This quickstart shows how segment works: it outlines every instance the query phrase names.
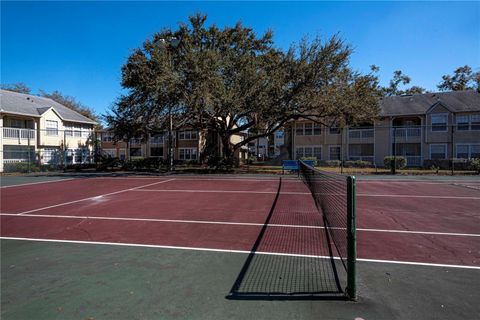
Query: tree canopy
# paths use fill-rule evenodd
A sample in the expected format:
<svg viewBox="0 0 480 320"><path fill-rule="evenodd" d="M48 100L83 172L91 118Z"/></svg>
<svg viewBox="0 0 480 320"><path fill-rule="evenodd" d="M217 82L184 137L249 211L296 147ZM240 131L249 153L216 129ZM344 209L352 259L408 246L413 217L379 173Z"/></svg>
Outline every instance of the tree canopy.
<svg viewBox="0 0 480 320"><path fill-rule="evenodd" d="M411 81L411 78L400 70L396 70L393 74L393 78L389 81L389 86L380 88L384 96L393 96L409 94L420 94L428 92L424 88L417 86L413 86L409 88L402 89L399 87L408 85ZM372 67L375 71L379 71L378 67L374 66Z"/></svg>
<svg viewBox="0 0 480 320"><path fill-rule="evenodd" d="M271 134L289 121L303 118L329 125L333 123L353 124L377 116L378 80L374 73L364 74L352 70L348 62L353 49L337 36L324 39L318 37L310 41L304 39L286 51L275 48L270 30L259 36L252 29L244 26L239 22L234 26L221 29L214 25L206 26L206 16L198 14L190 17L188 24L180 24L176 31L165 29L145 41L142 46L133 51L122 69L122 86L129 91L120 97L106 118L118 137L166 128L169 113L173 115L176 127L190 126L215 131L223 143L223 154L227 159L237 149L254 139ZM232 135L249 131L249 137L235 144L231 142Z"/></svg>
<svg viewBox="0 0 480 320"><path fill-rule="evenodd" d="M31 90L25 83L21 82L17 83L11 84L3 84L1 85L1 89L26 94L30 94Z"/></svg>
<svg viewBox="0 0 480 320"><path fill-rule="evenodd" d="M474 73L470 66L466 65L455 69L453 75L446 75L442 76L442 82L437 86L439 90L444 91L451 91L472 90L476 90L480 92L480 71Z"/></svg>

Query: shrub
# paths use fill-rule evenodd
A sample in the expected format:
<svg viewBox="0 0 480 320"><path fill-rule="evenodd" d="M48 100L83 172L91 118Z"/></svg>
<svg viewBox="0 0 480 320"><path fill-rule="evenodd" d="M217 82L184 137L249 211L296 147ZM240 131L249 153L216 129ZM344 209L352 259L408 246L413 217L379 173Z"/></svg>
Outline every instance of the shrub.
<svg viewBox="0 0 480 320"><path fill-rule="evenodd" d="M313 166L317 166L317 158L315 157L301 157L300 160L308 160L313 162Z"/></svg>
<svg viewBox="0 0 480 320"><path fill-rule="evenodd" d="M451 161L447 159L431 159L427 160L424 160L423 165L424 168L428 169L432 169L438 172L439 169L443 169L446 170L450 168L451 166ZM460 169L460 168L461 167L457 168Z"/></svg>
<svg viewBox="0 0 480 320"><path fill-rule="evenodd" d="M341 163L341 161L339 160L319 160L321 161L317 161L319 166L328 167L340 167Z"/></svg>
<svg viewBox="0 0 480 320"><path fill-rule="evenodd" d="M26 162L16 162L14 163L8 163L4 164L4 172L7 173L11 173L15 172L19 173L38 172L40 171L39 167L34 164Z"/></svg>
<svg viewBox="0 0 480 320"><path fill-rule="evenodd" d="M384 162L385 168L390 169L392 169L391 163L395 160L396 165L395 166L396 169L402 169L406 167L406 158L401 156L397 156L395 157L391 156L387 156L384 158Z"/></svg>
<svg viewBox="0 0 480 320"><path fill-rule="evenodd" d="M472 170L476 171L477 174L480 174L480 158L476 159L474 159L470 160L469 164L469 168Z"/></svg>
<svg viewBox="0 0 480 320"><path fill-rule="evenodd" d="M368 161L358 160L353 160L355 161L349 160L351 161L345 161L344 164L345 167L363 168L367 168L372 166L372 163Z"/></svg>

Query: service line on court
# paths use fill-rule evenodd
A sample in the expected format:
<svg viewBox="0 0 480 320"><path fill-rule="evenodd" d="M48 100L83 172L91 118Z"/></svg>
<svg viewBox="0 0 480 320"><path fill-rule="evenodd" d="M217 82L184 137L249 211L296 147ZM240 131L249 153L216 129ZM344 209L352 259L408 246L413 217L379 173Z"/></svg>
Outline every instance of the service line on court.
<svg viewBox="0 0 480 320"><path fill-rule="evenodd" d="M259 191L237 190L203 190L183 189L140 189L132 191L141 192L163 192L198 193L234 193L255 194L277 194L277 191ZM280 195L311 195L311 193L301 192L281 192Z"/></svg>
<svg viewBox="0 0 480 320"><path fill-rule="evenodd" d="M79 244L104 245L126 247L136 247L151 248L166 249L181 250L200 251L211 252L230 253L251 254L279 256L316 258L323 259L330 259L333 257L326 256L298 254L274 252L269 252L245 250L225 249L177 246L157 245L146 244L126 243L88 241L66 240L47 239L12 237L0 237L0 240L32 241L42 242L63 243ZM399 261L385 260L361 258L357 258L356 261L366 262L411 265L416 266L439 267L450 268L469 269L480 270L480 266L458 265L447 264L429 263L405 261ZM336 256L333 259L338 260L341 258Z"/></svg>
<svg viewBox="0 0 480 320"><path fill-rule="evenodd" d="M53 180L43 181L28 183L19 184L6 186L1 186L2 189L7 188L19 187L24 186L40 184L48 183L61 182L73 180L78 180L83 179L85 178L66 178L68 179L63 179Z"/></svg>
<svg viewBox="0 0 480 320"><path fill-rule="evenodd" d="M18 215L22 215L34 212L40 211L57 207L63 206L80 202L88 200L97 199L104 197L130 191L134 191L138 189L158 184L169 182L175 180L174 178L157 182L144 185L135 187L133 188L125 189L114 192L98 195L85 198L77 200L66 202L54 205L30 210L15 214Z"/></svg>
<svg viewBox="0 0 480 320"><path fill-rule="evenodd" d="M262 226L273 227L288 228L311 229L325 229L325 226L298 225L280 224L268 224L260 223L238 222L220 221L198 220L190 220L168 219L146 218L115 217L95 216L62 215L34 214L22 214L21 217L44 218L71 219L100 220L122 221L143 222L175 223L192 224L205 224L228 225L253 226ZM437 235L442 236L480 237L480 234L443 232L421 231L385 229L378 229L358 228L355 230L362 232L396 233L409 234ZM14 216L18 218L19 214L7 213L0 213L0 216ZM346 230L343 228L336 228L334 227L330 229L341 230Z"/></svg>

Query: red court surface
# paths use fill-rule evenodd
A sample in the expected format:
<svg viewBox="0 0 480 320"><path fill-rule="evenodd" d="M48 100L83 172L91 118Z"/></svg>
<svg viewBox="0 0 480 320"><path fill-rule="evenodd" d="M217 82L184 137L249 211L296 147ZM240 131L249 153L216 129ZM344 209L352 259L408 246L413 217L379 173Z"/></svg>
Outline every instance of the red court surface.
<svg viewBox="0 0 480 320"><path fill-rule="evenodd" d="M210 250L250 252L272 207L279 187L279 179L193 178L186 177L112 178L90 178L1 188L1 237L6 238L17 238L99 242L115 244L145 245ZM480 191L470 187L476 183L404 181L382 181L366 180L357 182L357 234L358 258L366 260L474 267L480 267ZM262 252L326 256L325 246L314 245L325 240L322 220L316 209L307 187L298 178L283 179L279 196L268 226L269 236L257 250Z"/></svg>

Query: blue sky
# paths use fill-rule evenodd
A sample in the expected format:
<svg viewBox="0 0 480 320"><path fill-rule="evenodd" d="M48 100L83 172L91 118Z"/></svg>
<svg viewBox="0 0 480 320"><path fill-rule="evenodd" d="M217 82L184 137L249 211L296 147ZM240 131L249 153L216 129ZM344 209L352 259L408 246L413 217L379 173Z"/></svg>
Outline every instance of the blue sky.
<svg viewBox="0 0 480 320"><path fill-rule="evenodd" d="M278 47L284 48L306 36L314 37L317 33L325 37L338 33L355 49L351 62L352 66L359 71L367 72L371 63L381 67L380 78L383 84L388 83L394 70L400 69L412 78L412 83L434 91L443 74L451 74L456 67L467 64L480 72L480 2L201 2L9 2L1 1L1 83L24 82L36 92L40 89L50 91L57 90L72 96L101 113L105 112L122 91L120 84L120 68L133 49L140 46L144 40L164 27L177 28L178 22L186 21L188 16L196 12L207 13L209 23L215 23L219 26L232 25L240 19L244 25L252 27L260 34L269 29L273 30L275 42Z"/></svg>

